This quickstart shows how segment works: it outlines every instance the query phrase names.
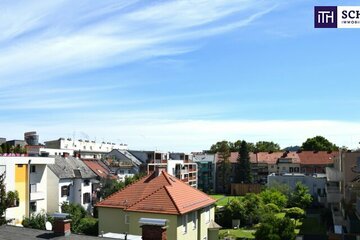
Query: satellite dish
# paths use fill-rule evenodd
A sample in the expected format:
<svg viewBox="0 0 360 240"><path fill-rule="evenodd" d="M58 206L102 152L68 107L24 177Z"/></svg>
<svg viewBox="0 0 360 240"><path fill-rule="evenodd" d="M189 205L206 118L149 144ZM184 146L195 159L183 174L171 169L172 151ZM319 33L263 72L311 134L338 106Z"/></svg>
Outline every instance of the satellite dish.
<svg viewBox="0 0 360 240"><path fill-rule="evenodd" d="M46 229L46 230L51 231L52 231L52 225L48 220L45 225Z"/></svg>

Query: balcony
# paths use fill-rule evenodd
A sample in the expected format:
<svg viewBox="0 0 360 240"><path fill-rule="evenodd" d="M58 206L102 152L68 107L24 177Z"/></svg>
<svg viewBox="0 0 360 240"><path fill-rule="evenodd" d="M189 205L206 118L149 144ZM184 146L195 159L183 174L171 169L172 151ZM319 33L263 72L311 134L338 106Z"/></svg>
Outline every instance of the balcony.
<svg viewBox="0 0 360 240"><path fill-rule="evenodd" d="M30 195L30 201L42 200L45 199L45 193L43 192L31 192Z"/></svg>
<svg viewBox="0 0 360 240"><path fill-rule="evenodd" d="M332 213L332 214L334 225L342 226L346 224L346 223L342 215L340 208L340 204L335 204L331 207Z"/></svg>
<svg viewBox="0 0 360 240"><path fill-rule="evenodd" d="M342 197L342 193L340 191L338 186L327 184L325 190L326 188L327 203L338 203L340 202Z"/></svg>
<svg viewBox="0 0 360 240"><path fill-rule="evenodd" d="M340 182L342 179L342 174L338 169L329 167L326 167L326 173L327 181L330 182Z"/></svg>

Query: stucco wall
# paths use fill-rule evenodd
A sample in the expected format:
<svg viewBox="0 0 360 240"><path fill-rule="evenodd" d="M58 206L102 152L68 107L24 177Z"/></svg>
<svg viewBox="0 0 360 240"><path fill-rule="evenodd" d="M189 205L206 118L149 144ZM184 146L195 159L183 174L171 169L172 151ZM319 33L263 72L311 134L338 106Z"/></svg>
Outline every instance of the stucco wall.
<svg viewBox="0 0 360 240"><path fill-rule="evenodd" d="M60 211L59 210L59 188L58 183L59 185L59 180L55 174L47 167L47 210L49 214Z"/></svg>

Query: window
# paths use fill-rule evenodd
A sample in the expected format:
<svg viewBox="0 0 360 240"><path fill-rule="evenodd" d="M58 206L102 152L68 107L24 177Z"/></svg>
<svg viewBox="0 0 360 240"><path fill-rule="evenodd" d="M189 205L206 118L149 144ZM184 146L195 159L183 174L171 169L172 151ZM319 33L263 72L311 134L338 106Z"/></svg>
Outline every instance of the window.
<svg viewBox="0 0 360 240"><path fill-rule="evenodd" d="M30 170L31 173L35 173L36 171L36 166L35 165L31 165Z"/></svg>
<svg viewBox="0 0 360 240"><path fill-rule="evenodd" d="M128 214L125 214L125 224L129 224L130 222L130 218Z"/></svg>
<svg viewBox="0 0 360 240"><path fill-rule="evenodd" d="M205 210L205 223L209 223L210 221L210 207L206 207Z"/></svg>
<svg viewBox="0 0 360 240"><path fill-rule="evenodd" d="M65 197L70 195L70 185L68 186L62 186L61 189L61 197Z"/></svg>
<svg viewBox="0 0 360 240"><path fill-rule="evenodd" d="M37 208L37 206L36 202L30 202L30 211L31 213L36 212Z"/></svg>
<svg viewBox="0 0 360 240"><path fill-rule="evenodd" d="M37 185L35 184L30 184L30 192L33 193L37 192Z"/></svg>
<svg viewBox="0 0 360 240"><path fill-rule="evenodd" d="M90 180L84 180L84 186L89 186L90 184Z"/></svg>
<svg viewBox="0 0 360 240"><path fill-rule="evenodd" d="M83 196L83 204L91 203L90 202L90 193L84 193Z"/></svg>
<svg viewBox="0 0 360 240"><path fill-rule="evenodd" d="M294 172L293 171L293 167L290 167L289 170L290 173Z"/></svg>
<svg viewBox="0 0 360 240"><path fill-rule="evenodd" d="M182 226L183 234L186 234L187 232L187 227L188 215L186 214L182 216Z"/></svg>

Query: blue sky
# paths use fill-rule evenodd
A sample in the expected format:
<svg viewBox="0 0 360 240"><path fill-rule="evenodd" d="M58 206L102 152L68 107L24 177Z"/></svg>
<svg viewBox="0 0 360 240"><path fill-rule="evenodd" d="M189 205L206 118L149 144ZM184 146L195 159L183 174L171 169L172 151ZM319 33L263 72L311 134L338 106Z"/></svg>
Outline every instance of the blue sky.
<svg viewBox="0 0 360 240"><path fill-rule="evenodd" d="M230 140L245 139L249 141L270 140L277 142L283 147L300 144L309 137L321 134L337 144L357 147L360 135L359 88L359 43L360 31L356 29L313 29L313 5L335 5L334 1L254 1L250 0L142 1L130 0L76 1L64 0L42 1L4 1L0 1L0 9L4 12L0 16L0 135L9 138L22 138L24 131L37 130L42 141L65 137L85 138L127 143L131 149L154 149L184 151L197 151L209 148L212 143L224 139ZM342 1L340 5L353 5L352 1Z"/></svg>

